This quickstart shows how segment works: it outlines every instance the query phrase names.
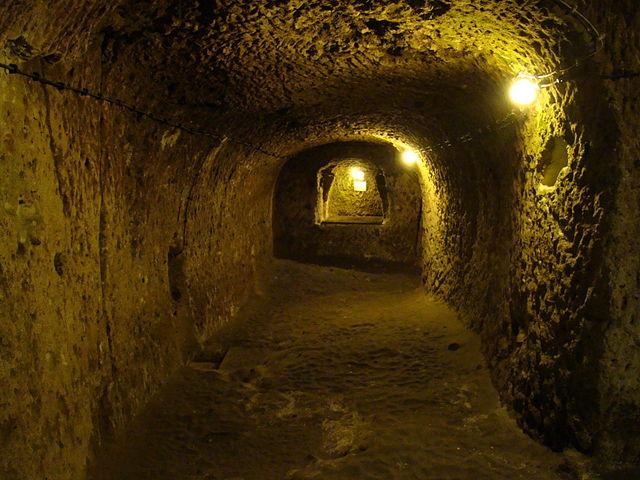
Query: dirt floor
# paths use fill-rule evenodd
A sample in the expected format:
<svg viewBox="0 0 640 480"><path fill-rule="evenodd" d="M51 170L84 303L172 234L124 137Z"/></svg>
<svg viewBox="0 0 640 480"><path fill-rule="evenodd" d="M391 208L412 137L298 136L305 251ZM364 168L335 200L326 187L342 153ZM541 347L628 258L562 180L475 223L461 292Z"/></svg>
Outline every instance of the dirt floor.
<svg viewBox="0 0 640 480"><path fill-rule="evenodd" d="M279 261L273 276L274 286L209 348L209 353L182 370L138 419L120 444L107 449L92 475L93 479L214 480L350 479L565 479L566 456L551 452L524 435L499 402L481 356L477 337L463 327L453 310L422 293L417 276L401 274L379 274Z"/></svg>

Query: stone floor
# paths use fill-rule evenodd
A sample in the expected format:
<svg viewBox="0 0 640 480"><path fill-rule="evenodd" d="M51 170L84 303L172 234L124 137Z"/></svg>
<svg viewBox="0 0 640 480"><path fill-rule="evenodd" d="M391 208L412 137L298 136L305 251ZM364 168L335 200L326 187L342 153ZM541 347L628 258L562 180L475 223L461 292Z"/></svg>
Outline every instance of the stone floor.
<svg viewBox="0 0 640 480"><path fill-rule="evenodd" d="M551 479L574 478L566 472L566 457L547 450L523 434L499 402L481 356L477 336L464 329L453 310L424 294L416 277L400 274L375 274L280 261L274 272L271 292L258 298L235 325L227 329L205 357L184 368L135 422L120 444L108 448L92 473L92 479L163 480L404 479Z"/></svg>

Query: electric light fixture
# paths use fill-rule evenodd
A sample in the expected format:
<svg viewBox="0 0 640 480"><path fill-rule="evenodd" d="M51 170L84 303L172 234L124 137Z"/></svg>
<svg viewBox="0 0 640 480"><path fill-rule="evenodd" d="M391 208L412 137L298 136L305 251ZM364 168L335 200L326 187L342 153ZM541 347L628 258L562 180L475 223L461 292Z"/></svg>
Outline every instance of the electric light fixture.
<svg viewBox="0 0 640 480"><path fill-rule="evenodd" d="M415 151L411 150L406 150L402 152L401 157L403 162L407 165L411 166L416 164L419 158L417 153Z"/></svg>
<svg viewBox="0 0 640 480"><path fill-rule="evenodd" d="M365 174L363 170L357 167L352 167L350 171L351 176L354 180L359 181L364 181L365 177Z"/></svg>
<svg viewBox="0 0 640 480"><path fill-rule="evenodd" d="M535 79L524 75L521 75L516 78L512 84L509 92L509 96L512 102L521 106L528 106L535 102L540 92L540 85Z"/></svg>

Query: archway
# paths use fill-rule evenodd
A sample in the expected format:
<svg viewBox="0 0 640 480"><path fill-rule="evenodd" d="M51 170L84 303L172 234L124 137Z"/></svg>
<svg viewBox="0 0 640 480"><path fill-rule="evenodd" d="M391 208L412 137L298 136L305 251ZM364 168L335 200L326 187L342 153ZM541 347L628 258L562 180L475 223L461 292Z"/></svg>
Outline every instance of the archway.
<svg viewBox="0 0 640 480"><path fill-rule="evenodd" d="M416 265L421 216L421 191L416 170L398 161L398 151L391 144L359 142L337 142L306 150L290 158L281 170L275 190L273 219L275 255L279 257L318 262L330 261L369 262L411 265Z"/></svg>

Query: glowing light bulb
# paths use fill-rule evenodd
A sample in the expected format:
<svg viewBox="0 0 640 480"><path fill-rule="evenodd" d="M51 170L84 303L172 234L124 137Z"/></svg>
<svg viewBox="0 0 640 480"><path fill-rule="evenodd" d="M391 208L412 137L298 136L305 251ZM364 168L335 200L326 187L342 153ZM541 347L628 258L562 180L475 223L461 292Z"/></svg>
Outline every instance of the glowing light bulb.
<svg viewBox="0 0 640 480"><path fill-rule="evenodd" d="M404 151L403 151L401 156L402 160L405 164L410 166L416 164L418 160L418 155L415 151L411 150L406 150Z"/></svg>
<svg viewBox="0 0 640 480"><path fill-rule="evenodd" d="M520 77L515 80L510 88L509 95L512 102L518 105L524 106L532 104L537 99L540 89L540 87L537 82L529 78Z"/></svg>
<svg viewBox="0 0 640 480"><path fill-rule="evenodd" d="M365 179L365 175L364 171L357 167L352 167L350 171L351 177L355 180L359 181L363 181Z"/></svg>

